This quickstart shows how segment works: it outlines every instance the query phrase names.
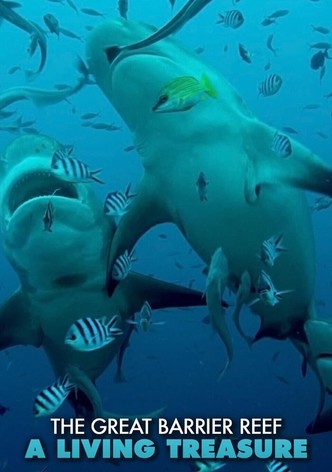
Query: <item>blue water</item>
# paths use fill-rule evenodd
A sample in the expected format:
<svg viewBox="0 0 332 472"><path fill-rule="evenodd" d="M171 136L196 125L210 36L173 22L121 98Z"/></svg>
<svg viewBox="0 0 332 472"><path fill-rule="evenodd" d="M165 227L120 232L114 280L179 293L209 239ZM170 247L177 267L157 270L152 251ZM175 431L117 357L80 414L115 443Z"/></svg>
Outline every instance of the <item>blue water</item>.
<svg viewBox="0 0 332 472"><path fill-rule="evenodd" d="M220 383L216 380L225 360L225 352L219 339L202 320L208 310L203 307L199 309L159 311L154 314L156 321L164 320L168 322L149 333L135 333L125 358L124 371L128 383L118 385L113 382L114 364L110 367L98 381L97 385L107 409L129 414L142 413L164 406L166 417L282 417L286 421L282 437L305 437L304 429L314 416L319 392L316 380L311 372L303 380L300 368L301 359L289 343L270 340L262 340L250 350L231 326L236 353L233 365ZM312 32L311 24L329 26L332 10L331 0L310 1L272 0L268 2L257 0L243 0L236 4L245 17L245 24L235 31L216 24L217 13L234 8L230 0L213 2L176 36L191 48L204 47L203 57L217 68L237 89L258 117L276 127L290 126L299 131L298 139L327 161L331 161L331 100L325 99L323 95L332 91L332 64L327 60L327 73L320 84L318 72L310 69L310 58L313 52L308 45L313 42L331 40L331 35L325 36ZM49 419L35 419L32 414L32 403L37 393L53 381L53 374L43 350L26 347L15 347L0 354L1 383L0 388L0 403L10 407L10 411L0 418L0 470L16 470L39 471L48 463L48 471L91 470L107 470L113 465L102 461L61 462L55 459L54 441ZM142 170L136 152L124 152L124 148L132 144L130 135L124 124L97 87L88 86L70 100L48 108L37 109L30 102L20 102L11 107L26 120L35 119L37 129L67 144L74 144L77 155L84 161L103 170L103 177L111 189L124 189L129 182L138 183ZM138 244L136 270L184 285L195 279L194 288L204 289L204 277L199 268L192 269L199 261L177 230L169 225L164 225L149 232ZM84 43L61 36L48 35L48 65L32 86L49 88L58 83L74 83L78 75L73 66L77 54L84 58ZM13 75L6 73L12 66L21 65L23 69L38 66L38 53L31 59L27 56L28 35L4 21L0 29L1 59L1 89L24 84L24 74L20 71ZM320 316L329 316L331 312L331 209L313 214L317 248L317 299L325 301L316 308ZM67 6L46 1L21 0L20 14L42 25L43 14L53 13L64 27L86 37L85 26L100 23L101 19L77 14ZM292 471L331 471L331 433L310 438L310 460L289 463ZM171 11L168 0L129 0L129 17L160 25L170 18ZM165 471L189 470L190 462L170 461L162 450L154 461L122 462L119 470L137 472L142 470ZM271 72L280 74L285 81L278 95L268 98L258 98L258 85L266 76L264 65L271 61ZM28 440L34 437L41 438L47 446L50 461L43 463L29 463L23 459ZM100 111L99 121L113 122L123 127L114 133L81 127L80 114ZM16 274L1 253L1 301L11 295L17 286ZM95 8L114 18L118 14L116 0L76 1L76 6ZM235 461L228 464L225 471L265 471L265 465L256 461ZM290 14L268 28L260 25L264 17L276 10L290 8ZM240 41L253 53L253 63L249 65L241 61L236 48ZM258 325L247 312L243 316L246 329L254 333ZM278 53L276 57L265 47L266 39L272 32ZM0 132L0 147L1 151L16 136ZM301 111L307 103L317 103L322 106L316 110ZM69 417L72 411L65 405L58 414ZM95 186L102 200L106 189ZM279 358L272 363L272 355L280 350ZM316 131L326 133L327 140L317 136ZM166 233L167 239L158 238L159 233ZM288 383L280 382L276 376L282 376ZM176 5L181 6L185 1L178 0Z"/></svg>

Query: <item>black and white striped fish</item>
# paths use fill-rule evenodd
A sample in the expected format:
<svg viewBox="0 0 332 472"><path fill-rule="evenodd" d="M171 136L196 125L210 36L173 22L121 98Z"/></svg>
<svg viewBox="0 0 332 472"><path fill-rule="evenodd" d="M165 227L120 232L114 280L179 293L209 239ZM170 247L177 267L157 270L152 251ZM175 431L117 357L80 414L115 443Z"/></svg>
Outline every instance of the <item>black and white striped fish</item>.
<svg viewBox="0 0 332 472"><path fill-rule="evenodd" d="M280 89L282 85L283 81L281 77L277 74L273 74L269 76L259 85L259 94L263 95L264 97L273 95L277 93Z"/></svg>
<svg viewBox="0 0 332 472"><path fill-rule="evenodd" d="M35 417L39 417L46 416L53 414L60 407L67 397L71 390L75 388L75 386L70 380L67 374L62 380L60 379L52 385L46 388L41 392L37 396L34 402L33 407L33 413Z"/></svg>
<svg viewBox="0 0 332 472"><path fill-rule="evenodd" d="M104 214L114 217L120 217L124 215L127 211L128 207L131 203L131 199L137 195L135 194L130 194L130 190L131 184L129 184L124 193L120 191L116 191L108 193L105 200L104 207Z"/></svg>
<svg viewBox="0 0 332 472"><path fill-rule="evenodd" d="M49 200L43 217L44 229L44 231L51 232L52 232L52 228L54 219L54 214L55 212L54 207L51 201L52 200Z"/></svg>
<svg viewBox="0 0 332 472"><path fill-rule="evenodd" d="M222 24L226 27L233 28L231 29L236 29L240 27L244 22L244 18L242 13L238 10L229 10L231 11L227 11L223 14L218 14L220 18L217 22L218 24Z"/></svg>
<svg viewBox="0 0 332 472"><path fill-rule="evenodd" d="M69 345L76 350L81 351L92 351L103 347L113 341L115 336L123 335L123 330L115 326L118 320L118 316L115 315L111 318L104 317L102 318L89 318L89 317L78 319L69 329L65 338L65 344Z"/></svg>
<svg viewBox="0 0 332 472"><path fill-rule="evenodd" d="M273 138L271 147L272 151L276 153L279 157L285 158L290 156L292 152L292 146L289 138L285 135L278 132L276 132Z"/></svg>
<svg viewBox="0 0 332 472"><path fill-rule="evenodd" d="M70 182L79 182L81 183L94 181L100 183L105 183L96 176L102 169L92 171L89 166L81 161L76 159L71 156L71 151L65 150L58 150L53 153L51 164L51 168L54 173L64 179Z"/></svg>
<svg viewBox="0 0 332 472"><path fill-rule="evenodd" d="M122 255L118 256L113 266L112 272L112 276L113 280L119 281L124 280L127 276L131 269L132 261L134 260L133 255L133 251L129 254L127 249Z"/></svg>
<svg viewBox="0 0 332 472"><path fill-rule="evenodd" d="M291 470L287 465L280 461L273 460L266 464L266 466L269 472L291 472Z"/></svg>
<svg viewBox="0 0 332 472"><path fill-rule="evenodd" d="M282 295L288 293L292 292L292 290L288 290L278 291L275 287L270 276L263 270L262 270L259 276L257 284L257 290L259 298L252 301L248 306L252 306L259 301L261 301L267 305L274 306L279 303L282 299Z"/></svg>

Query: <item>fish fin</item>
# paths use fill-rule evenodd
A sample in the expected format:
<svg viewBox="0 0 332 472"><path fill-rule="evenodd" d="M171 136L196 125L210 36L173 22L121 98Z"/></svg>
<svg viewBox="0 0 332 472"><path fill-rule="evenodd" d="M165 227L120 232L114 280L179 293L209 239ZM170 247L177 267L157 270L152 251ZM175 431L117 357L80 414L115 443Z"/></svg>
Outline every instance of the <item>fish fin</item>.
<svg viewBox="0 0 332 472"><path fill-rule="evenodd" d="M285 184L302 189L315 192L332 197L332 166L325 162L307 148L293 139L291 141L293 152L289 159L280 159L272 154L271 145L275 131L272 127L256 121L254 124L253 134L251 138L256 144L250 143L256 147L257 154L253 158L257 160L251 164L254 169L249 169L247 177L249 190L246 195L254 195L255 183L254 178L256 174L256 185L276 185Z"/></svg>
<svg viewBox="0 0 332 472"><path fill-rule="evenodd" d="M206 74L202 74L201 83L205 90L207 94L213 98L218 98L218 94L210 79Z"/></svg>
<svg viewBox="0 0 332 472"><path fill-rule="evenodd" d="M11 9L14 9L22 7L22 4L18 3L19 2L8 1L4 1L2 2L6 5L5 6Z"/></svg>
<svg viewBox="0 0 332 472"><path fill-rule="evenodd" d="M119 371L118 369L114 376L114 383L120 384L121 383L125 383L127 382L125 377L121 369Z"/></svg>
<svg viewBox="0 0 332 472"><path fill-rule="evenodd" d="M101 169L96 169L98 170L90 171L90 176L92 180L96 182L101 184L105 184L105 182L98 178L99 177L95 175L99 173L103 170Z"/></svg>
<svg viewBox="0 0 332 472"><path fill-rule="evenodd" d="M174 307L201 306L205 305L205 301L202 299L201 292L177 285L132 272L130 272L125 280L121 282L119 289L124 291L124 297L126 305L123 312L132 313L139 311L146 300L148 300L152 310ZM129 324L134 324L128 320Z"/></svg>
<svg viewBox="0 0 332 472"><path fill-rule="evenodd" d="M30 303L28 297L20 290L18 290L0 306L0 351L11 346L20 345L32 345L36 347L40 347L43 340L43 333L39 319L30 312Z"/></svg>
<svg viewBox="0 0 332 472"><path fill-rule="evenodd" d="M119 255L123 254L126 250L131 251L136 243L142 235L155 225L167 222L172 221L171 214L165 204L158 199L158 191L154 193L154 189L149 186L144 189L145 180L143 179L136 198L131 203L126 214L121 219L115 232L111 246L108 263L107 281L106 282L108 292L110 296L118 284L118 282L112 279L112 272L113 266Z"/></svg>

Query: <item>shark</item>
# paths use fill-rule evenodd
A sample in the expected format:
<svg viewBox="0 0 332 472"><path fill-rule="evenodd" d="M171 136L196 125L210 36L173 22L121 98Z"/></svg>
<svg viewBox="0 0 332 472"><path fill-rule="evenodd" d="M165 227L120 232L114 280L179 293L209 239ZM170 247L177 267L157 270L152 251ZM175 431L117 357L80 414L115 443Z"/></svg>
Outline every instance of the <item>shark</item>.
<svg viewBox="0 0 332 472"><path fill-rule="evenodd" d="M94 383L118 354L123 343L128 343L126 337L130 326L126 321L139 311L146 300L153 309L199 305L204 303L200 292L195 291L132 272L121 284L109 299L105 285L105 276L109 246L116 229L114 219L105 215L102 202L98 200L90 183L71 183L52 173L51 168L52 154L64 147L51 137L40 135L25 135L12 141L2 154L0 161L0 224L4 253L19 278L20 286L0 307L0 350L19 345L29 345L44 349L49 359L56 378L69 374L78 389L70 398L76 412L88 416L106 416ZM123 334L115 338L114 342L92 352L82 352L73 349L64 343L67 330L77 319L85 317L110 317L118 315L118 324ZM54 210L53 223L49 231L44 228L43 217L50 201Z"/></svg>
<svg viewBox="0 0 332 472"><path fill-rule="evenodd" d="M26 77L28 80L32 80L36 78L42 71L46 65L47 55L47 41L46 36L42 29L38 25L33 22L28 20L16 12L15 9L21 6L20 4L16 2L0 0L0 25L2 20L5 20L13 24L13 25L35 37L40 51L40 63L38 68L35 72L30 70L26 71Z"/></svg>
<svg viewBox="0 0 332 472"><path fill-rule="evenodd" d="M166 222L175 224L192 247L208 266L218 246L222 248L228 263L227 287L236 294L240 288L242 274L247 273L251 283L244 301L261 321L253 343L263 338L290 339L294 344L306 346L305 353L310 348L304 326L307 321L315 318L314 298L315 264L313 228L304 189L332 196L332 167L296 140L289 138L292 154L285 158L275 152L273 143L278 130L258 119L239 94L220 72L173 37L168 37L140 49L126 49L126 45L135 44L153 34L154 28L139 21L118 19L106 21L95 28L87 39L86 53L89 69L101 90L122 118L131 132L144 172L137 189L137 196L117 227L111 246L107 279L108 291L111 296L118 283L112 279L112 268L117 258L127 250L131 251L141 236L154 226ZM189 77L200 80L203 75L208 78L218 97L204 99L188 110L156 114L154 107L166 85L181 77ZM286 251L267 272L282 296L272 305L261 300L251 305L252 300L257 298L258 282L263 266L257 255L262 243L275 234L283 234ZM207 200L202 202L198 197L195 183L202 171L209 182ZM110 58L110 46L122 52ZM332 417L328 428L332 429Z"/></svg>

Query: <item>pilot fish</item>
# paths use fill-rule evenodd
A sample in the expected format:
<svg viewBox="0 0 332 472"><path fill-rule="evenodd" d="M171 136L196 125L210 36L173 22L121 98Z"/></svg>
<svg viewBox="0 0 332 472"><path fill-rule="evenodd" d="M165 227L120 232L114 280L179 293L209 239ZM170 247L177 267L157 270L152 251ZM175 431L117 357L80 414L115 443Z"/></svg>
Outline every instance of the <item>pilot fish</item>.
<svg viewBox="0 0 332 472"><path fill-rule="evenodd" d="M118 257L115 262L112 271L112 276L113 280L120 281L125 279L130 271L132 262L134 260L133 256L133 252L132 251L130 255L127 249L123 254Z"/></svg>
<svg viewBox="0 0 332 472"><path fill-rule="evenodd" d="M285 247L282 244L283 238L283 234L276 235L278 236L274 236L262 242L260 253L260 259L265 265L270 267L274 266L275 259L283 252L287 251Z"/></svg>
<svg viewBox="0 0 332 472"><path fill-rule="evenodd" d="M81 161L76 159L71 156L71 152L59 150L54 152L52 157L51 166L52 171L64 179L71 182L81 182L79 183L94 181L103 184L104 182L99 179L96 175L102 170L100 169L92 171L89 166Z"/></svg>
<svg viewBox="0 0 332 472"><path fill-rule="evenodd" d="M114 217L120 217L124 215L127 211L132 199L137 195L135 194L130 194L130 190L131 184L129 184L124 193L120 191L116 191L108 193L105 200L104 207L104 214Z"/></svg>
<svg viewBox="0 0 332 472"><path fill-rule="evenodd" d="M219 12L219 19L217 22L218 24L222 24L227 27L234 29L236 29L240 27L244 22L244 18L242 13L238 10L230 10L221 15Z"/></svg>
<svg viewBox="0 0 332 472"><path fill-rule="evenodd" d="M291 155L292 151L292 146L289 138L285 135L278 132L276 132L273 138L271 149L274 152L279 156L283 158L289 157Z"/></svg>
<svg viewBox="0 0 332 472"><path fill-rule="evenodd" d="M118 316L114 316L110 318L105 317L101 318L89 318L89 317L78 319L69 329L65 338L65 344L69 345L74 349L80 351L93 351L102 348L114 340L114 336L122 335L123 331L115 326L118 320Z"/></svg>
<svg viewBox="0 0 332 472"><path fill-rule="evenodd" d="M281 77L280 76L276 74L272 74L263 81L259 86L259 94L263 95L264 97L273 95L277 93L280 89L282 85L283 81Z"/></svg>
<svg viewBox="0 0 332 472"><path fill-rule="evenodd" d="M159 97L152 109L155 112L163 113L168 112L177 112L189 110L202 101L209 97L216 98L218 95L216 90L208 77L204 73L199 81L197 78L190 76L183 76L174 79L162 88L160 92Z"/></svg>
<svg viewBox="0 0 332 472"><path fill-rule="evenodd" d="M71 390L75 388L75 386L70 380L67 374L62 380L60 379L52 385L46 388L39 393L36 398L33 405L33 412L35 417L39 417L51 415L53 413L60 407L67 397Z"/></svg>

